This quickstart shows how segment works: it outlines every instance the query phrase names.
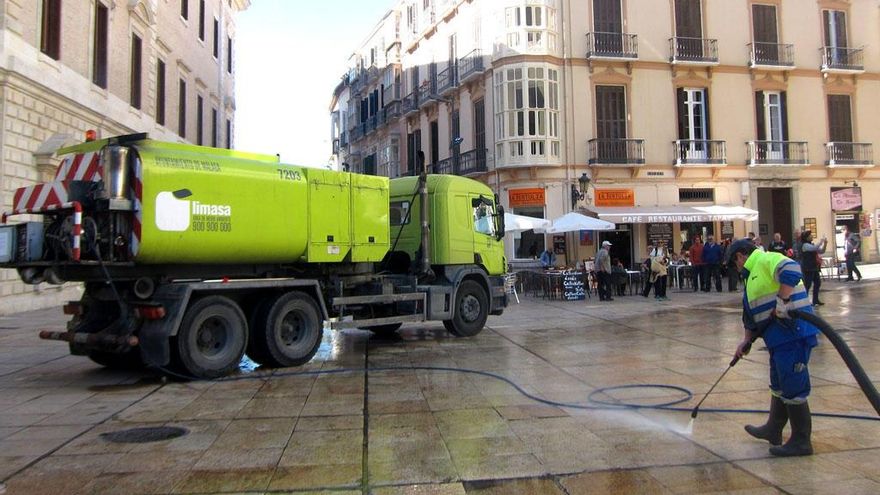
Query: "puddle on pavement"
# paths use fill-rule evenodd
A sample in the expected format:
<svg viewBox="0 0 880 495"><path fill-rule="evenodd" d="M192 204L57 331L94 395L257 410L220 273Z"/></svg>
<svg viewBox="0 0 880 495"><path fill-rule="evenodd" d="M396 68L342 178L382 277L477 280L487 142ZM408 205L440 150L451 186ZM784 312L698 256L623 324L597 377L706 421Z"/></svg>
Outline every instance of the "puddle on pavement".
<svg viewBox="0 0 880 495"><path fill-rule="evenodd" d="M115 443L149 443L177 438L185 435L189 433L188 429L181 427L166 427L142 427L103 433L99 436L104 440Z"/></svg>

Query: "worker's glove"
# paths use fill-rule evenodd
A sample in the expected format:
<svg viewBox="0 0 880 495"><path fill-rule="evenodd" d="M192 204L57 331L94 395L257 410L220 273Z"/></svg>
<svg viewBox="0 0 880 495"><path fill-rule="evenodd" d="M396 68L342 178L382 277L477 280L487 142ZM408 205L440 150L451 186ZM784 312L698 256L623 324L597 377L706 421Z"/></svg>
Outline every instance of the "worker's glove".
<svg viewBox="0 0 880 495"><path fill-rule="evenodd" d="M788 298L788 300L784 299L780 296L776 296L776 306L775 313L776 317L781 319L785 319L789 318L788 310L793 309L791 306L791 298Z"/></svg>

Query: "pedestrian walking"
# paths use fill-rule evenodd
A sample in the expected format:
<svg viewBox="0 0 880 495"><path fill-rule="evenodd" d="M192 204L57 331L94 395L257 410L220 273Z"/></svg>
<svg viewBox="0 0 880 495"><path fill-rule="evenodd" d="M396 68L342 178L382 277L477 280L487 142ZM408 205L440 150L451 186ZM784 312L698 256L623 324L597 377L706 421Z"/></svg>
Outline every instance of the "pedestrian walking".
<svg viewBox="0 0 880 495"><path fill-rule="evenodd" d="M820 272L822 264L821 254L825 253L827 243L827 239L823 236L818 245L812 243L813 235L809 229L802 232L801 241L801 252L800 261L804 285L808 293L812 285L813 292L812 301L813 306L825 305L819 298L819 293L821 285L821 274Z"/></svg>
<svg viewBox="0 0 880 495"><path fill-rule="evenodd" d="M858 232L850 232L847 227L845 235L845 256L847 275L847 281L854 281L854 274L858 276L858 282L862 279L861 273L857 267L856 262L861 261L860 253L861 241L860 236Z"/></svg>
<svg viewBox="0 0 880 495"><path fill-rule="evenodd" d="M597 253L595 259L595 268L598 280L598 292L600 297L600 301L613 301L612 294L611 262L609 250L612 243L606 240L602 242L602 246Z"/></svg>

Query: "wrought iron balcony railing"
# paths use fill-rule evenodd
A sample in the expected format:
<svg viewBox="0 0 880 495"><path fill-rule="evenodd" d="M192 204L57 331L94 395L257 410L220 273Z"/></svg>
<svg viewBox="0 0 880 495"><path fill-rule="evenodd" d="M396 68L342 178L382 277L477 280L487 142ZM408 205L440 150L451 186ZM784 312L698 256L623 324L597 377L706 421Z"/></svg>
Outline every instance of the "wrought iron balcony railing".
<svg viewBox="0 0 880 495"><path fill-rule="evenodd" d="M383 100L387 103L400 100L401 95L401 91L400 84L396 83L384 88L383 95Z"/></svg>
<svg viewBox="0 0 880 495"><path fill-rule="evenodd" d="M637 35L624 33L592 32L587 33L587 50L586 58L591 59L601 58L624 59L629 59L633 60L638 59L638 44Z"/></svg>
<svg viewBox="0 0 880 495"><path fill-rule="evenodd" d="M670 62L675 63L701 63L706 64L719 62L717 47L717 39L711 39L679 37L669 38L670 48Z"/></svg>
<svg viewBox="0 0 880 495"><path fill-rule="evenodd" d="M755 42L747 45L750 53L749 67L781 67L785 68L794 66L794 46L791 44L779 44L773 43Z"/></svg>
<svg viewBox="0 0 880 495"><path fill-rule="evenodd" d="M396 100L389 103L383 108L382 112L384 116L385 123L388 124L401 115L402 103L400 100Z"/></svg>
<svg viewBox="0 0 880 495"><path fill-rule="evenodd" d="M437 74L437 91L441 96L458 86L457 66L453 64Z"/></svg>
<svg viewBox="0 0 880 495"><path fill-rule="evenodd" d="M645 164L645 140L641 139L599 139L597 138L588 140L589 154L589 165L629 165L636 166Z"/></svg>
<svg viewBox="0 0 880 495"><path fill-rule="evenodd" d="M435 97L437 96L437 81L435 76L422 83L418 89L418 105L422 106L436 101Z"/></svg>
<svg viewBox="0 0 880 495"><path fill-rule="evenodd" d="M805 166L809 165L808 146L808 142L780 141L750 141L746 143L749 166L772 165L786 165Z"/></svg>
<svg viewBox="0 0 880 495"><path fill-rule="evenodd" d="M874 166L873 157L873 145L869 143L841 142L830 142L825 144L826 150L826 164L830 167L846 166L869 167Z"/></svg>
<svg viewBox="0 0 880 495"><path fill-rule="evenodd" d="M821 70L825 72L833 71L854 72L860 72L864 71L864 52L863 48L829 47L822 47L820 51L822 62Z"/></svg>
<svg viewBox="0 0 880 495"><path fill-rule="evenodd" d="M461 154L457 157L454 155L448 158L441 160L432 167L433 173L444 174L449 174L463 176L468 176L474 174L483 173L488 171L487 160L487 149L474 149Z"/></svg>
<svg viewBox="0 0 880 495"><path fill-rule="evenodd" d="M482 53L480 49L475 49L467 55L459 60L459 75L460 83L464 83L484 72L484 66Z"/></svg>
<svg viewBox="0 0 880 495"><path fill-rule="evenodd" d="M673 154L675 161L675 166L698 165L727 165L726 146L726 142L719 140L678 140L673 142Z"/></svg>
<svg viewBox="0 0 880 495"><path fill-rule="evenodd" d="M418 90L414 90L414 91L408 94L403 98L402 109L403 114L406 115L413 112L417 112L419 108L418 101L419 103L419 94Z"/></svg>

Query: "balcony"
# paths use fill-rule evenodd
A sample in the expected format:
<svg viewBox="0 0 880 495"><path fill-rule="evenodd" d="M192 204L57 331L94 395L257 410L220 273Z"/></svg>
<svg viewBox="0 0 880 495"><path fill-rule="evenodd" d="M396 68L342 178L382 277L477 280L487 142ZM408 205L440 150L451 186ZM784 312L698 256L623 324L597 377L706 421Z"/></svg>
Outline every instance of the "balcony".
<svg viewBox="0 0 880 495"><path fill-rule="evenodd" d="M678 140L673 142L673 154L676 167L689 166L723 166L727 165L726 147L726 142L718 140Z"/></svg>
<svg viewBox="0 0 880 495"><path fill-rule="evenodd" d="M706 65L714 65L719 63L717 48L717 39L711 39L679 37L669 38L670 50L670 63L675 64Z"/></svg>
<svg viewBox="0 0 880 495"><path fill-rule="evenodd" d="M452 65L437 74L437 92L441 95L445 95L458 86L457 67L456 65Z"/></svg>
<svg viewBox="0 0 880 495"><path fill-rule="evenodd" d="M459 60L459 80L460 84L463 84L478 76L484 72L484 66L482 53L480 49L475 49L467 55Z"/></svg>
<svg viewBox="0 0 880 495"><path fill-rule="evenodd" d="M384 88L383 95L383 101L387 103L401 100L400 99L401 93L401 89L399 84L396 83Z"/></svg>
<svg viewBox="0 0 880 495"><path fill-rule="evenodd" d="M459 155L456 163L455 156L441 160L433 168L433 172L440 174L449 174L463 176L467 176L475 174L484 173L488 171L486 156L487 156L487 149L474 149Z"/></svg>
<svg viewBox="0 0 880 495"><path fill-rule="evenodd" d="M350 131L351 138L351 142L355 142L358 141L364 137L365 125L360 123L354 126Z"/></svg>
<svg viewBox="0 0 880 495"><path fill-rule="evenodd" d="M829 47L822 47L820 53L822 60L821 71L824 73L864 73L863 48Z"/></svg>
<svg viewBox="0 0 880 495"><path fill-rule="evenodd" d="M830 142L825 144L826 150L826 166L834 168L839 168L850 167L855 168L874 167L872 143L834 142Z"/></svg>
<svg viewBox="0 0 880 495"><path fill-rule="evenodd" d="M421 107L432 103L436 103L437 89L437 81L436 77L432 77L421 84L418 89L418 106Z"/></svg>
<svg viewBox="0 0 880 495"><path fill-rule="evenodd" d="M396 100L389 103L383 108L382 113L386 124L390 124L401 115L402 102L400 100Z"/></svg>
<svg viewBox="0 0 880 495"><path fill-rule="evenodd" d="M379 169L376 175L392 178L401 177L400 162L396 160L392 160L379 165Z"/></svg>
<svg viewBox="0 0 880 495"><path fill-rule="evenodd" d="M640 166L645 164L645 140L641 139L597 139L588 140L589 154L589 165L628 166Z"/></svg>
<svg viewBox="0 0 880 495"><path fill-rule="evenodd" d="M415 112L418 112L419 108L418 101L419 103L419 94L417 89L404 97L402 104L402 111L404 115L408 115Z"/></svg>
<svg viewBox="0 0 880 495"><path fill-rule="evenodd" d="M788 70L794 67L794 48L792 44L783 44L756 42L747 45L750 53L749 68L755 68L784 70Z"/></svg>
<svg viewBox="0 0 880 495"><path fill-rule="evenodd" d="M751 141L746 143L747 147L748 165L752 167L765 165L782 166L809 166L808 146L808 142L776 141Z"/></svg>
<svg viewBox="0 0 880 495"><path fill-rule="evenodd" d="M587 42L588 50L586 56L587 59L596 60L638 60L638 46L637 35L622 33L592 32L587 34Z"/></svg>

